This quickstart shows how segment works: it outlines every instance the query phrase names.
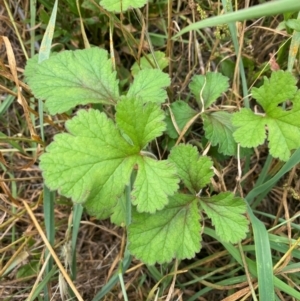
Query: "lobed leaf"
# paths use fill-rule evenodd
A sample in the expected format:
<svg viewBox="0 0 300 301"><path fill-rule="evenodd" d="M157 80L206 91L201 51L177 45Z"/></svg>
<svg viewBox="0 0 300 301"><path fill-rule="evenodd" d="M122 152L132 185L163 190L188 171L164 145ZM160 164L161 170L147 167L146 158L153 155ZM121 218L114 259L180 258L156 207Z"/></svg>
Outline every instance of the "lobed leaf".
<svg viewBox="0 0 300 301"><path fill-rule="evenodd" d="M138 205L138 210L153 212L162 208L168 203L168 196L173 195L178 187L178 180L174 166L166 161L158 161L141 156L140 152L147 143L161 134L165 127L163 120L163 112L158 104L150 103L144 104L134 99L124 99L117 104L117 124L119 128L103 113L92 109L88 111L81 110L72 120L67 121L66 126L69 133L60 134L55 136L55 140L46 148L47 152L41 156L40 166L43 171L46 185L53 190L57 190L66 197L71 197L74 202L83 203L90 214L101 218L108 217L111 213L129 180L133 167L138 163L139 169L134 187L133 195L134 199L133 203ZM119 223L120 219L115 213L113 219Z"/></svg>
<svg viewBox="0 0 300 301"><path fill-rule="evenodd" d="M116 123L130 139L131 143L132 143L142 149L151 141L157 137L161 136L167 125L163 121L164 117L164 113L157 104L153 103L146 103L144 106L141 101L134 98L130 99L124 98L118 104L116 108L117 112L116 115Z"/></svg>
<svg viewBox="0 0 300 301"><path fill-rule="evenodd" d="M170 79L168 75L157 69L144 69L139 72L135 77L134 81L129 90L127 94L127 98L136 98L145 103L147 102L162 103L167 99L167 92L163 89L170 85Z"/></svg>
<svg viewBox="0 0 300 301"><path fill-rule="evenodd" d="M200 249L201 236L200 235L201 227L199 222L200 218L197 205L197 199L190 195L177 194L169 198L169 203L164 209L153 214L133 212L133 221L129 228L128 238L129 242L129 249L132 254L144 262L151 265L157 262L162 263L171 261L174 257L178 259L192 258Z"/></svg>
<svg viewBox="0 0 300 301"><path fill-rule="evenodd" d="M145 156L136 161L138 165L138 172L137 177L134 184L132 195L132 203L137 206L137 210L140 212L146 212L153 213L158 210L161 210L168 202L168 196L173 195L178 188L178 184L179 180L176 174L176 170L174 166L169 162L165 160L163 161L156 161Z"/></svg>
<svg viewBox="0 0 300 301"><path fill-rule="evenodd" d="M139 150L136 146L132 146L125 141L122 137L112 121L107 118L105 114L94 110L86 111L82 110L71 120L67 121L66 126L69 132L56 135L53 142L46 148L47 152L40 157L40 167L43 171L43 175L46 185L52 190L59 190L60 194L70 198L77 203L84 203L89 212L97 216L101 216L104 211L108 212L116 203L117 199L122 193L126 184L128 183L131 172L136 160L135 155Z"/></svg>
<svg viewBox="0 0 300 301"><path fill-rule="evenodd" d="M234 139L233 136L234 127L233 127L231 119L232 119L232 114L224 111L216 111L218 112L208 113L202 114L203 123L203 127L205 132L205 137L211 142L212 146L219 146L218 150L225 155L235 155L237 152L237 144Z"/></svg>
<svg viewBox="0 0 300 301"><path fill-rule="evenodd" d="M263 143L266 137L266 132L264 127L265 121L261 116L255 115L250 109L244 108L238 113L235 113L232 118L233 124L237 128L233 135L234 139L244 147L255 147Z"/></svg>
<svg viewBox="0 0 300 301"><path fill-rule="evenodd" d="M25 70L25 77L35 97L46 100L46 106L51 114L62 113L68 111L76 106L91 103L116 104L119 98L119 92L118 81L116 78L116 72L113 71L111 61L108 57L107 51L95 47L90 49L70 51L65 51L52 56L48 59L38 64L36 57L28 60Z"/></svg>
<svg viewBox="0 0 300 301"><path fill-rule="evenodd" d="M296 80L293 75L289 72L285 72L281 70L280 71L272 72L270 79L264 77L264 82L262 86L258 88L252 88L252 95L263 108L266 111L267 115L272 114L272 110L274 110L280 104L284 102L293 98L297 90L296 84Z"/></svg>
<svg viewBox="0 0 300 301"><path fill-rule="evenodd" d="M172 149L168 159L175 164L179 176L182 180L185 185L189 190L192 194L198 194L201 188L210 183L210 179L213 175L212 166L212 162L210 158L205 156L200 157L196 147L189 145L180 144Z"/></svg>
<svg viewBox="0 0 300 301"><path fill-rule="evenodd" d="M224 192L213 196L209 198L204 198L200 199L200 203L207 215L211 218L217 234L223 242L227 242L236 243L240 241L245 238L248 231L248 221L245 215L246 211L246 203L242 198L234 197L232 193L228 192Z"/></svg>
<svg viewBox="0 0 300 301"><path fill-rule="evenodd" d="M259 88L253 88L253 96L265 111L265 114L256 115L249 109L243 109L239 112L234 114L232 119L233 125L237 128L233 135L235 140L244 147L256 147L264 142L266 135L266 127L267 125L269 145L271 155L284 161L288 160L291 150L296 149L300 147L300 92L295 85L295 78L288 72L278 71L272 73L270 80L265 79L264 84ZM278 106L288 100L292 102L292 109L285 110Z"/></svg>

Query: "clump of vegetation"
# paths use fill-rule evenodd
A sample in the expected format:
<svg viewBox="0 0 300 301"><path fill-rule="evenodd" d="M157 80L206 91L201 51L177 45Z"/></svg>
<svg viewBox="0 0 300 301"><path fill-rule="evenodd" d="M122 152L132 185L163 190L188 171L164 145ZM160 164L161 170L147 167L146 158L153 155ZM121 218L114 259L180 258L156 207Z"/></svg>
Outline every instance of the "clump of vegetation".
<svg viewBox="0 0 300 301"><path fill-rule="evenodd" d="M300 297L296 287L298 283L297 218L298 183L297 168L300 158L300 122L298 117L300 94L297 84L298 20L294 11L300 10L300 5L290 0L279 6L271 2L243 9L223 2L225 14L220 12L221 3L190 3L185 7L168 2L126 1L101 1L99 5L93 1L56 3L38 2L38 7L22 8L23 24L33 26L40 19L43 25L30 33L30 45L25 43L29 37L20 35L16 26L10 39L3 38L7 60L1 67L4 95L0 116L5 126L1 133L4 148L1 162L3 199L2 245L4 264L0 274L9 289L4 300L19 300L20 289L27 300L46 300L75 298L79 300L114 300L122 293L124 300L195 300L202 297L211 300L285 300ZM11 44L21 42L23 54L16 63ZM20 9L6 2L7 24L15 24L11 12ZM249 23L232 23L264 16L261 26L256 27ZM279 24L266 14L285 14ZM17 64L25 65L24 77L18 78ZM257 45L254 37L261 35L269 43ZM281 50L290 47L288 60L282 60ZM260 46L260 62L255 55Z"/></svg>

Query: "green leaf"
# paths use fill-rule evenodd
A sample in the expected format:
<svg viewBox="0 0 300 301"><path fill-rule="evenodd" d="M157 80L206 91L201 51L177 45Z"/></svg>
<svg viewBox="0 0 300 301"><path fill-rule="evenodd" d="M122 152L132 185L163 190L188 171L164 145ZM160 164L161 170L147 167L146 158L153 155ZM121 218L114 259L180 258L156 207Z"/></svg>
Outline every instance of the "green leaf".
<svg viewBox="0 0 300 301"><path fill-rule="evenodd" d="M221 96L221 94L227 90L229 86L228 82L228 78L224 76L220 73L209 72L204 75L195 75L190 82L189 87L196 98L197 101L200 108L202 108L204 103L204 109L209 107L213 102L217 100L217 98Z"/></svg>
<svg viewBox="0 0 300 301"><path fill-rule="evenodd" d="M122 11L123 12L124 12L129 9L139 8L143 6L147 3L147 0L105 0L101 0L100 3L100 5L104 7L107 10L111 12L116 12L118 13Z"/></svg>
<svg viewBox="0 0 300 301"><path fill-rule="evenodd" d="M252 95L265 111L265 114L256 115L249 109L243 109L239 112L234 114L232 119L233 125L237 128L233 135L235 140L244 147L256 147L264 142L266 135L266 127L267 125L269 145L271 155L284 161L288 160L291 150L296 149L300 147L300 91L297 91L295 78L288 72L278 71L272 73L270 80L265 78L264 84L259 88L252 88ZM288 100L294 104L290 110L283 110L279 105Z"/></svg>
<svg viewBox="0 0 300 301"><path fill-rule="evenodd" d="M151 265L157 262L162 263L168 262L175 258L180 259L193 258L200 249L201 245L201 239L200 235L201 227L199 222L200 218L197 205L197 200L194 196L188 195L177 194L169 198L169 204L163 210L159 211L154 214L133 212L133 221L129 228L129 232L128 236L130 252L139 259L148 264Z"/></svg>
<svg viewBox="0 0 300 301"><path fill-rule="evenodd" d="M28 60L25 70L26 79L35 97L42 99L46 99L46 106L51 114L62 113L76 106L91 103L116 104L119 98L118 80L116 80L116 72L113 72L111 60L108 57L107 51L97 48L90 48L90 49L70 51L65 51L52 56L38 65L36 58Z"/></svg>
<svg viewBox="0 0 300 301"><path fill-rule="evenodd" d="M140 212L146 212L153 213L157 210L161 210L168 202L168 196L172 196L178 188L178 179L176 175L176 170L174 166L169 162L165 160L163 161L156 161L145 156L145 157L137 159L137 163L139 168L132 195L133 198L132 203L137 206L137 210Z"/></svg>
<svg viewBox="0 0 300 301"><path fill-rule="evenodd" d="M141 71L139 70L158 68L162 70L168 66L169 64L169 59L165 57L165 53L160 51L153 52L155 59L154 61L153 55L148 54L147 58L143 56L140 60L139 65L136 61L131 68L131 72L134 77Z"/></svg>
<svg viewBox="0 0 300 301"><path fill-rule="evenodd" d="M198 194L201 188L202 188L209 183L212 176L213 176L212 163L211 159L209 157L203 156L200 157L196 147L189 145L180 144L172 149L171 154L170 152L169 160L174 163L177 169L177 173L191 193Z"/></svg>
<svg viewBox="0 0 300 301"><path fill-rule="evenodd" d="M200 201L202 207L205 211L209 218L211 218L217 234L223 242L227 242L236 243L245 238L248 231L248 221L245 215L246 211L246 203L242 198L234 197L232 193L228 192L224 192L213 196L209 198L201 198Z"/></svg>
<svg viewBox="0 0 300 301"><path fill-rule="evenodd" d="M108 217L112 213L112 209L116 204L118 199L123 193L125 185L128 184L133 167L138 164L139 170L134 188L134 202L143 210L155 211L162 208L167 202L167 197L174 194L178 187L178 179L175 174L175 168L165 161L157 161L140 155L142 145L159 135L165 126L164 124L159 125L162 119L163 113L159 105L149 103L145 105L137 100L126 99L119 102L116 107L118 116L117 121L118 128L105 114L92 109L88 111L81 110L74 118L66 122L66 126L69 133L57 134L54 140L47 148L47 152L41 156L40 166L42 170L46 185L53 190L57 190L66 197L71 197L74 202L83 203L90 214L102 218ZM122 136L120 132L131 134L130 130L130 122L136 118L141 122L136 123L136 130L137 140L132 139L134 143L130 143ZM163 199L154 201L153 191ZM153 186L154 181L162 185ZM135 112L140 112L141 116L137 117ZM149 123L142 122L147 119ZM155 175L155 179L150 178Z"/></svg>
<svg viewBox="0 0 300 301"><path fill-rule="evenodd" d="M140 100L134 99L127 99L125 98L117 104L116 122L118 125L130 139L134 145L137 145L141 150L151 141L157 137L161 136L166 127L165 121L163 123L164 116L164 112L154 103L147 103L143 105Z"/></svg>
<svg viewBox="0 0 300 301"><path fill-rule="evenodd" d="M184 127L187 123L189 121L198 113L190 107L186 102L179 100L177 100L170 105L170 109L174 117L176 123L180 131L183 130ZM167 125L167 133L170 137L171 138L175 139L179 136L174 126L170 113L167 111L166 123Z"/></svg>
<svg viewBox="0 0 300 301"><path fill-rule="evenodd" d="M295 19L290 19L285 22L288 27L298 32L300 32L300 20L298 19L299 20Z"/></svg>
<svg viewBox="0 0 300 301"><path fill-rule="evenodd" d="M269 114L274 110L280 111L280 108L277 108L277 105L281 104L286 101L290 100L294 97L297 90L296 83L297 82L293 75L289 72L285 72L281 70L276 72L272 72L270 79L264 77L264 83L261 87L252 89L252 96L256 99L266 112L268 116L273 114Z"/></svg>
<svg viewBox="0 0 300 301"><path fill-rule="evenodd" d="M250 109L244 108L238 113L233 114L232 121L234 126L240 128L234 132L233 136L236 141L241 143L242 147L255 147L263 143L266 137L266 132L264 126L266 121L260 117L262 116L255 115ZM246 124L248 126L242 126Z"/></svg>
<svg viewBox="0 0 300 301"><path fill-rule="evenodd" d="M119 197L115 207L114 206L112 214L110 218L111 222L118 226L125 226L126 224L126 199L124 194L120 197Z"/></svg>
<svg viewBox="0 0 300 301"><path fill-rule="evenodd" d="M100 113L95 110L84 111L80 110L77 115L66 123L69 134L65 133L56 135L53 142L47 148L47 152L41 156L40 168L42 169L46 184L51 190L59 190L59 193L67 197L71 197L74 202L79 203L84 203L90 213L99 216L107 215L110 209L116 204L117 198L122 194L124 187L129 181L130 175L136 159L134 155L139 151L138 146L132 146L125 141L122 137L112 121L108 119L104 113Z"/></svg>
<svg viewBox="0 0 300 301"><path fill-rule="evenodd" d="M127 97L130 98L134 97L140 100L145 103L146 102L163 103L167 98L167 92L163 89L170 85L170 79L168 75L157 69L146 69L140 71L136 76L133 83L130 88L127 94Z"/></svg>
<svg viewBox="0 0 300 301"><path fill-rule="evenodd" d="M203 123L203 127L205 132L205 137L211 142L212 146L219 146L218 150L225 155L235 155L237 152L237 144L234 139L233 136L234 127L233 127L231 119L232 119L232 114L224 111L217 111L219 112L208 113L202 114Z"/></svg>

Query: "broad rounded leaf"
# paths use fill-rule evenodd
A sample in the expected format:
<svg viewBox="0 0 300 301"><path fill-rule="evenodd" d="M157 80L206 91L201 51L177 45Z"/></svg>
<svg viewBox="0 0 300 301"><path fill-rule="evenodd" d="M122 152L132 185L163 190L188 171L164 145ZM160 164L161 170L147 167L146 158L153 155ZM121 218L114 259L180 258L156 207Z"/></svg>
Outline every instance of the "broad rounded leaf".
<svg viewBox="0 0 300 301"><path fill-rule="evenodd" d="M129 239L129 250L134 256L146 263L151 265L157 262L162 263L170 262L173 258L182 259L194 257L196 252L200 251L201 243L201 238L200 234L201 228L199 221L200 217L197 204L197 199L190 195L185 195L177 194L169 198L169 204L163 210L159 211L154 214L133 212L133 221L129 228L128 241Z"/></svg>
<svg viewBox="0 0 300 301"><path fill-rule="evenodd" d="M35 58L28 60L25 70L26 79L35 97L46 100L46 106L51 114L62 113L67 111L78 105L82 105L90 103L116 104L119 98L119 93L118 80L116 80L116 72L113 72L111 60L108 57L107 51L97 48L90 48L90 49L70 51L65 51L52 56L48 59L38 64Z"/></svg>

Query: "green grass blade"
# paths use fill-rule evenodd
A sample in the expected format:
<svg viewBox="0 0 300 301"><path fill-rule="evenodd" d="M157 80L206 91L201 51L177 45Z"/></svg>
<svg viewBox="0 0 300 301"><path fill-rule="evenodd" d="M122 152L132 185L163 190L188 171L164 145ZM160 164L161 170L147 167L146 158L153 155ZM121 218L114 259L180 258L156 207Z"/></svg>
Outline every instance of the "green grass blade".
<svg viewBox="0 0 300 301"><path fill-rule="evenodd" d="M44 197L43 204L44 214L45 226L47 237L48 240L51 245L54 245L55 235L55 229L54 208L54 202L55 194L52 192L44 185ZM47 266L45 270L45 275L48 275L53 268L53 258L51 257L48 262ZM44 300L49 300L48 290L46 286L44 292L45 293ZM45 258L48 256L49 252L47 249L45 253Z"/></svg>
<svg viewBox="0 0 300 301"><path fill-rule="evenodd" d="M250 217L251 222L254 236L255 248L257 268L257 272L259 295L259 300L267 300L271 301L275 300L274 290L273 273L273 266L271 250L269 240L268 233L263 223L257 219L249 205L248 206L248 213Z"/></svg>
<svg viewBox="0 0 300 301"><path fill-rule="evenodd" d="M1 131L0 133L0 142L2 142L3 140L3 142L11 144L14 148L21 152L22 154L27 155L26 153L20 145L16 142L15 142L13 138L9 137L3 133Z"/></svg>
<svg viewBox="0 0 300 301"><path fill-rule="evenodd" d="M79 229L82 215L83 211L83 206L80 204L74 204L73 218L72 237L71 243L72 257L72 278L73 280L76 279L76 245Z"/></svg>
<svg viewBox="0 0 300 301"><path fill-rule="evenodd" d="M300 300L300 293L297 291L292 287L287 284L278 278L276 277L274 277L274 283L276 287L277 288L283 292L284 292L290 296L295 298L295 300Z"/></svg>
<svg viewBox="0 0 300 301"><path fill-rule="evenodd" d="M124 299L124 301L128 301L128 298L125 285L124 282L123 273L122 269L123 269L122 261L120 264L119 273L118 272L119 277L119 280L121 287Z"/></svg>
<svg viewBox="0 0 300 301"><path fill-rule="evenodd" d="M58 1L56 0L54 4L49 22L49 24L48 24L44 35L42 41L39 53L39 60L38 58L39 63L49 58L51 49L52 40L54 32L56 17L57 13L57 9Z"/></svg>
<svg viewBox="0 0 300 301"><path fill-rule="evenodd" d="M272 15L279 14L286 12L296 11L300 10L300 1L294 0L282 0L278 1L274 1L268 2L264 4L254 6L250 8L242 9L235 12L230 13L206 19L192 24L188 26L173 37L176 38L189 31L194 30L200 29L205 27L216 26L222 24L233 22L240 21Z"/></svg>
<svg viewBox="0 0 300 301"><path fill-rule="evenodd" d="M246 276L235 276L237 277L232 277L228 279L224 280L214 283L216 285L222 286L226 286L233 285L245 282L246 280ZM211 287L205 287L199 291L187 300L188 301L193 301L202 300L202 299L199 298L204 295L213 290L213 288ZM203 298L203 300L206 300L208 299ZM235 298L234 300L236 300Z"/></svg>
<svg viewBox="0 0 300 301"><path fill-rule="evenodd" d="M4 115L7 111L11 104L14 102L15 98L14 96L9 94L9 95L6 96L4 100L0 103L0 116ZM13 91L15 92L16 90L14 87Z"/></svg>
<svg viewBox="0 0 300 301"><path fill-rule="evenodd" d="M273 159L271 155L269 154L265 162L262 170L259 175L258 179L255 184L257 186L259 186L263 184L267 178L268 176L268 172L270 168L272 163L272 159Z"/></svg>

